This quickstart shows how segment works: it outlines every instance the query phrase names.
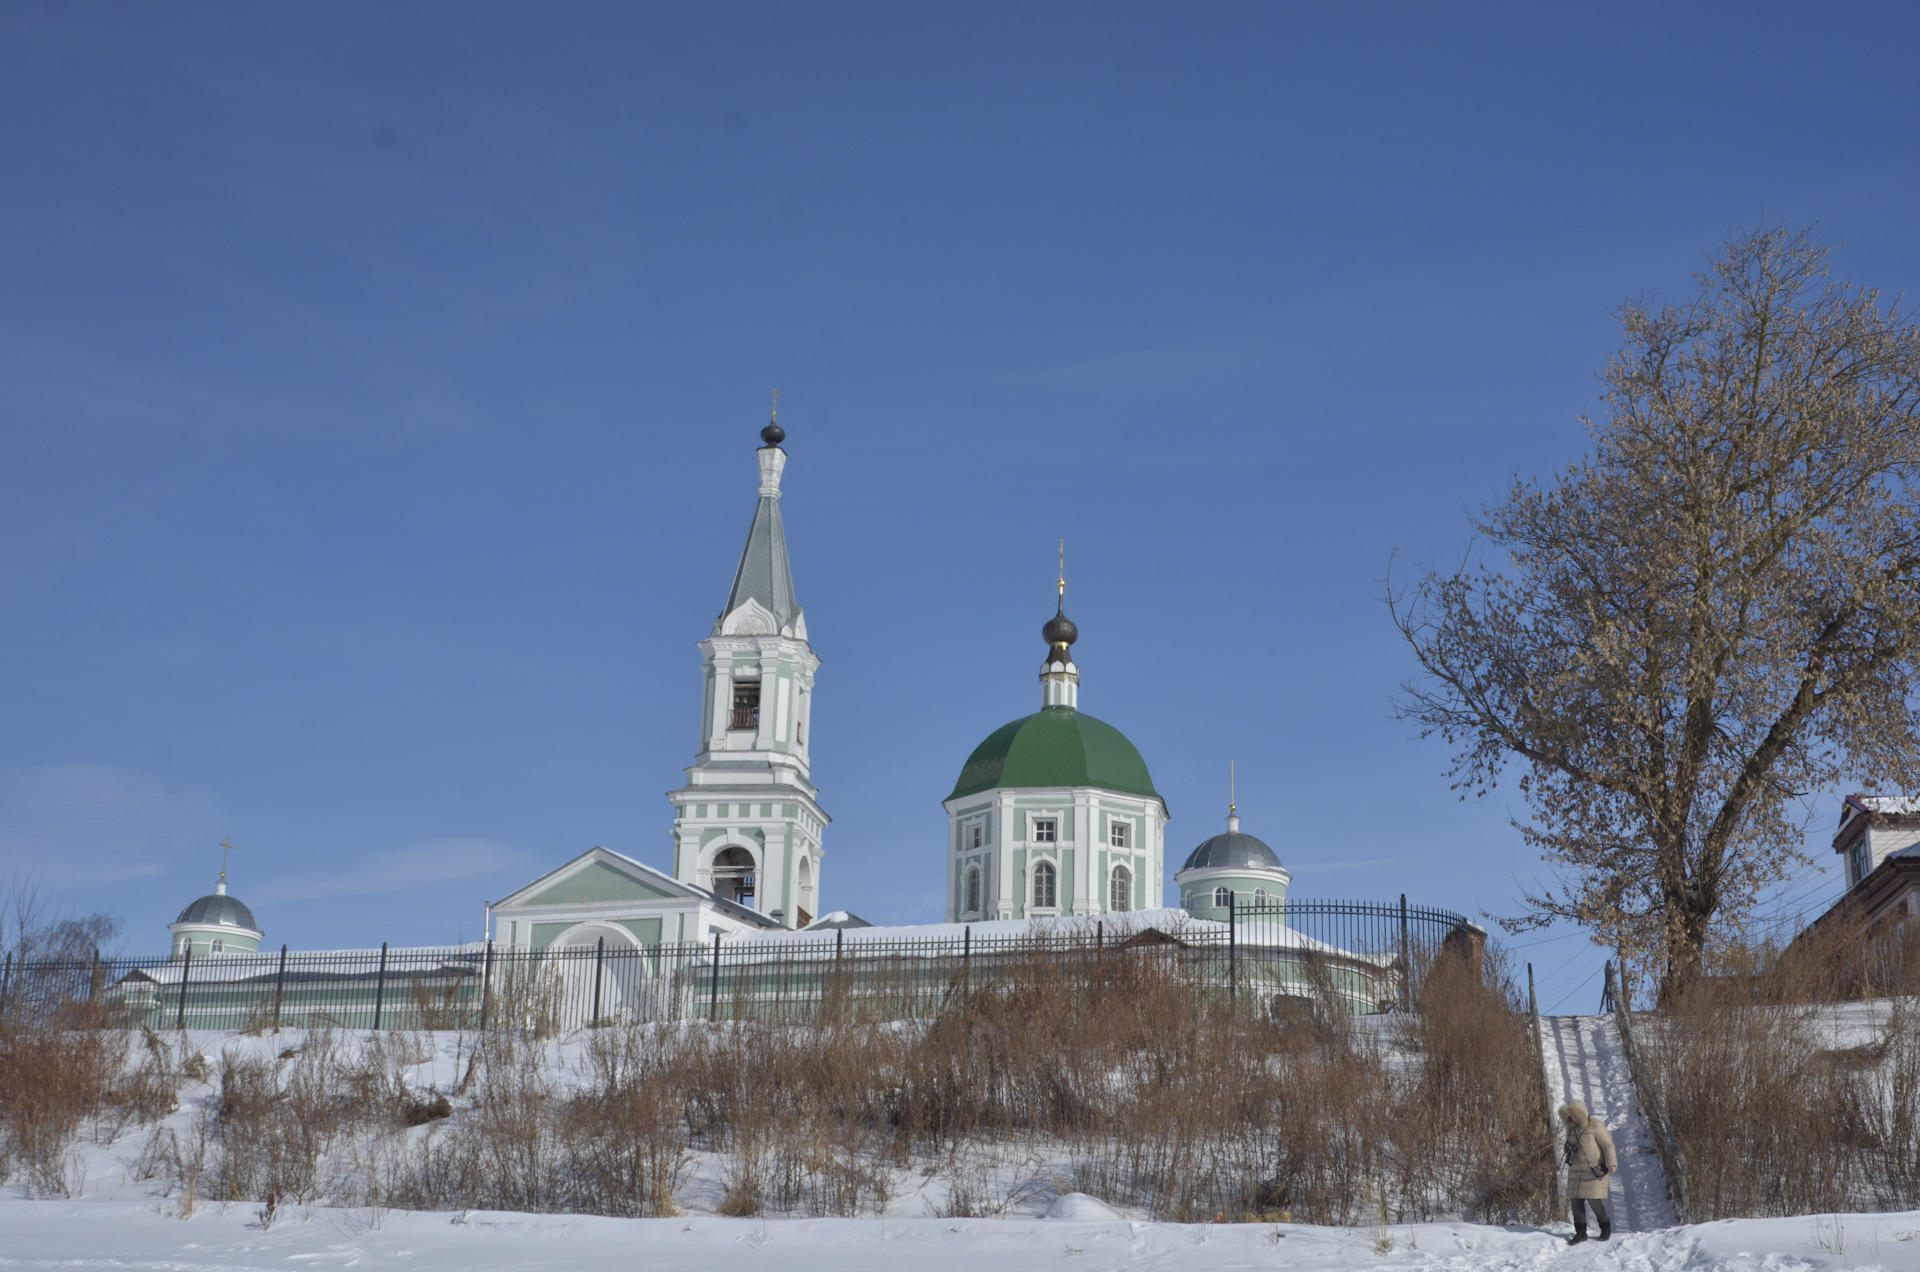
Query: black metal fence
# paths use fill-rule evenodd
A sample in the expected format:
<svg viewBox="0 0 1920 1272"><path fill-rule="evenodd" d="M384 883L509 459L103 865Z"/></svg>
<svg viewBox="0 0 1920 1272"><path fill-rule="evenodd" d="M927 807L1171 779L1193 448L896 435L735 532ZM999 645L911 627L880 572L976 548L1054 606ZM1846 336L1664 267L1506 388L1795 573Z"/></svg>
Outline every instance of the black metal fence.
<svg viewBox="0 0 1920 1272"><path fill-rule="evenodd" d="M456 947L212 955L195 958L110 958L78 962L0 961L0 1013L53 1013L84 1003L118 1023L157 1029L237 1030L327 1026L360 1029L526 1028L557 1033L610 1020L744 1019L798 1022L828 1014L873 1019L912 1019L938 1015L958 989L991 985L1023 961L1150 957L1163 959L1198 992L1263 1011L1309 999L1359 1015L1410 1007L1429 968L1450 951L1477 962L1485 933L1457 913L1406 904L1298 901L1229 909L1227 921L1142 922L1126 917L1064 921L1017 936L984 936L963 925L944 938L888 939L882 929L724 936L707 943L652 946L569 945L536 951L482 943Z"/></svg>

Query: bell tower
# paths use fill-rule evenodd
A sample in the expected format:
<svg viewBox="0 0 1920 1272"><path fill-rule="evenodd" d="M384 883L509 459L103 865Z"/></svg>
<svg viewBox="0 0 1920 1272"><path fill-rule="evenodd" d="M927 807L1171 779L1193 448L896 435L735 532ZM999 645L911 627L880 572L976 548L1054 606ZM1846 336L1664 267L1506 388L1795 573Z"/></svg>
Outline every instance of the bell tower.
<svg viewBox="0 0 1920 1272"><path fill-rule="evenodd" d="M795 598L781 511L781 483L787 459L777 415L762 431L758 452L759 499L729 595L707 638L701 641L703 688L699 739L686 786L668 794L674 805L674 876L681 881L701 886L789 927L802 927L818 915L823 830L829 822L810 778L811 709L818 658L810 648L804 612Z"/></svg>

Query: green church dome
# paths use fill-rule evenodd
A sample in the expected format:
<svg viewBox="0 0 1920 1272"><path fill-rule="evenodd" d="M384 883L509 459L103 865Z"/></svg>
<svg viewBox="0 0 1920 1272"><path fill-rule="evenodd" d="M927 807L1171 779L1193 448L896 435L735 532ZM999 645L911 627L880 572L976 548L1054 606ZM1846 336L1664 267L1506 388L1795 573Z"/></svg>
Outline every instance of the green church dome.
<svg viewBox="0 0 1920 1272"><path fill-rule="evenodd" d="M1093 786L1159 799L1146 766L1135 746L1114 727L1072 708L1055 706L1002 726L976 747L964 765L949 800L995 788Z"/></svg>

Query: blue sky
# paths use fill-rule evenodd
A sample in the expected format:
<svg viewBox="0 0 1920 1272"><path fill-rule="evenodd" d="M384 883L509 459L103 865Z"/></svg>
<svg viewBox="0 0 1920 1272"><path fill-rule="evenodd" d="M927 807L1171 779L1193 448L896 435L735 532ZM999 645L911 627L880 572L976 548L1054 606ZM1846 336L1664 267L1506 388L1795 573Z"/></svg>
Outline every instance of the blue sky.
<svg viewBox="0 0 1920 1272"><path fill-rule="evenodd" d="M976 741L1037 704L1038 626L1051 613L1055 541L1065 536L1085 707L1136 740L1172 810L1168 872L1224 815L1227 760L1238 761L1243 814L1295 872L1294 895L1412 900L1499 914L1537 867L1510 827L1507 796L1461 805L1441 777L1445 754L1389 718L1389 695L1410 669L1378 599L1391 554L1446 560L1463 544L1466 510L1577 456L1623 299L1679 294L1725 234L1766 222L1816 223L1845 273L1898 294L1920 280L1920 143L1908 87L1919 19L1900 6L639 6L12 4L0 16L0 872L31 871L62 904L123 915L129 951L159 951L172 913L213 881L222 836L240 845L231 876L277 945L413 943L474 936L486 901L597 843L667 866L669 803L697 734L699 640L722 602L753 509L755 436L777 385L790 443L784 514L821 669L814 770L831 814L822 902L887 922L938 917L944 794ZM1553 1007L1597 1001L1599 952L1565 933L1528 947ZM1832 874L1798 884L1791 906L1832 892ZM1828 799L1810 837L1820 858L1835 817Z"/></svg>

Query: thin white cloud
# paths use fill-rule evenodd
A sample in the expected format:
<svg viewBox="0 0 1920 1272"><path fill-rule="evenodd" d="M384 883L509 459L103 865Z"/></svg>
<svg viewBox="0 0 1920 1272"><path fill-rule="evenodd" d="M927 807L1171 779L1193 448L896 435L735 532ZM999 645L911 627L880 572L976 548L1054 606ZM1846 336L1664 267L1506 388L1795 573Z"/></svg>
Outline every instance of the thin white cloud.
<svg viewBox="0 0 1920 1272"><path fill-rule="evenodd" d="M522 851L501 841L464 838L437 838L368 853L350 862L341 862L323 875L285 877L268 881L249 891L249 899L264 905L417 891L437 902L445 897L444 887L449 881L525 867Z"/></svg>
<svg viewBox="0 0 1920 1272"><path fill-rule="evenodd" d="M31 872L52 888L125 881L163 875L193 848L209 848L220 836L214 799L207 792L141 771L116 766L78 763L40 766L0 771L0 873Z"/></svg>

